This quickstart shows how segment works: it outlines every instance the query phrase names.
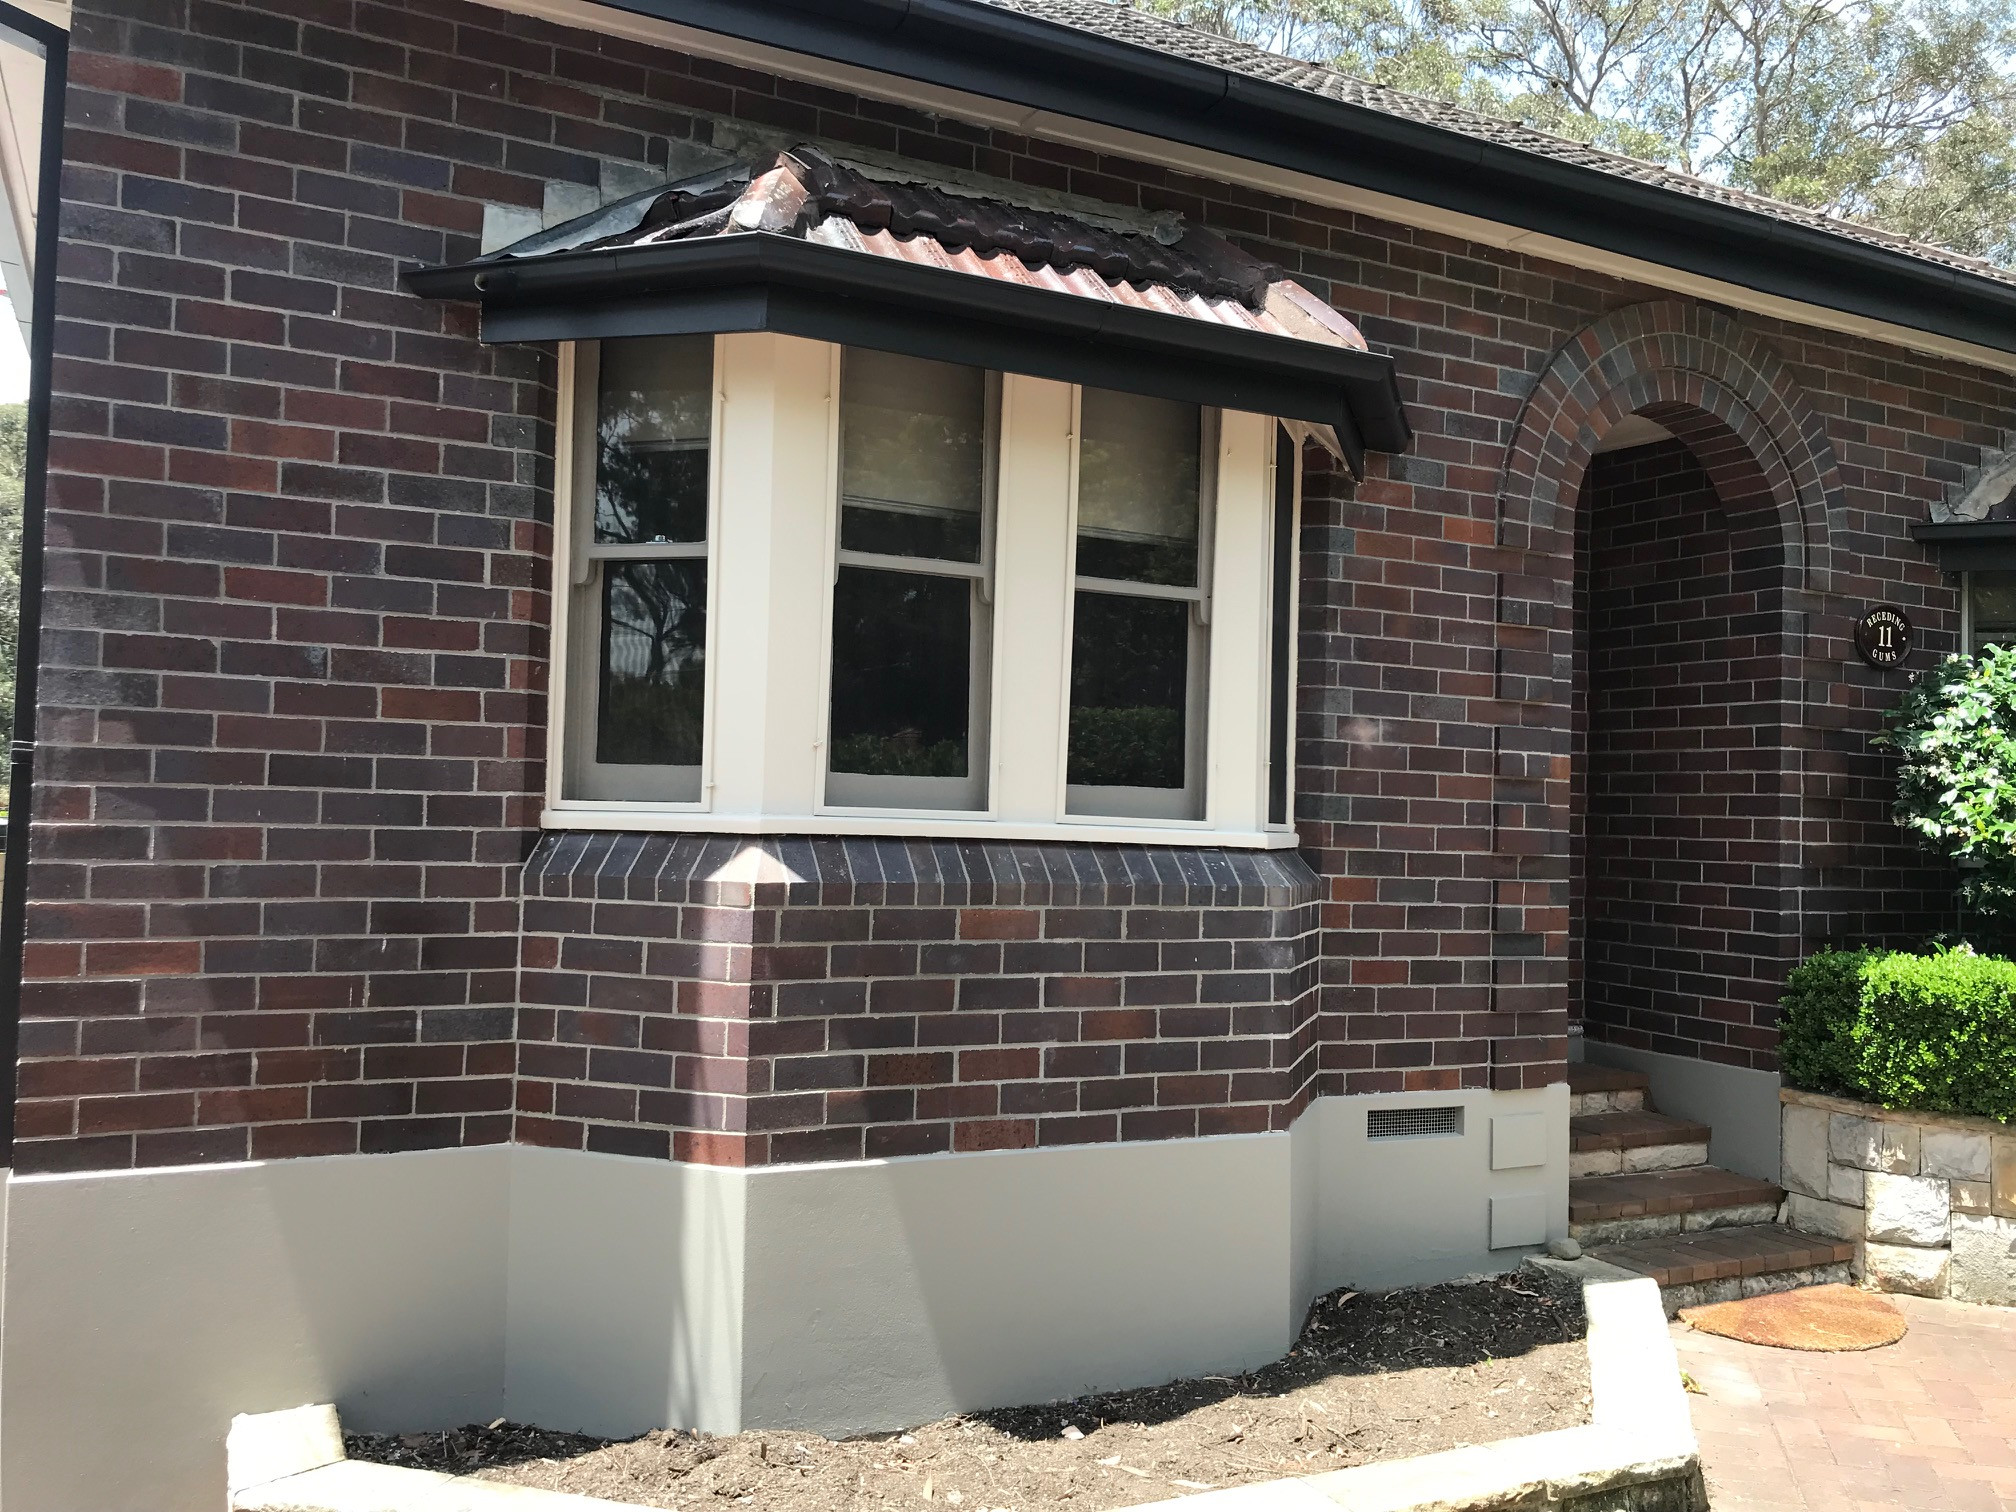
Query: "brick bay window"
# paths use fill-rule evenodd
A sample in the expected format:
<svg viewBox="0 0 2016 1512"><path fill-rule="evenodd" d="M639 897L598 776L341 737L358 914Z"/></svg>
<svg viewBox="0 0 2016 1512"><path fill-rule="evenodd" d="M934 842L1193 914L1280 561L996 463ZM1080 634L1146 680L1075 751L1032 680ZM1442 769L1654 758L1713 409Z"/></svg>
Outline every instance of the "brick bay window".
<svg viewBox="0 0 2016 1512"><path fill-rule="evenodd" d="M1364 448L1405 442L1390 366L1310 292L1213 235L1147 216L1020 206L799 148L761 164L647 192L463 266L412 275L419 292L480 300L486 339L556 341L560 390L548 827L1290 846L1299 443L1314 440L1356 467Z"/></svg>

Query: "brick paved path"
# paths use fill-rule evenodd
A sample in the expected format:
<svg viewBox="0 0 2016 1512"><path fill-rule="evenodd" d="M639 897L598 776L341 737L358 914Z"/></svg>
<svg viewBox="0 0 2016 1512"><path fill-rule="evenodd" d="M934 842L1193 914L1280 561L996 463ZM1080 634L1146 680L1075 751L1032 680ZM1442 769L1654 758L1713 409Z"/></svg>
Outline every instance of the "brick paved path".
<svg viewBox="0 0 2016 1512"><path fill-rule="evenodd" d="M1716 1512L2016 1512L2016 1311L1899 1297L1911 1331L1895 1346L1864 1353L1802 1353L1742 1344L1673 1326L1681 1363L1706 1394L1689 1396Z"/></svg>

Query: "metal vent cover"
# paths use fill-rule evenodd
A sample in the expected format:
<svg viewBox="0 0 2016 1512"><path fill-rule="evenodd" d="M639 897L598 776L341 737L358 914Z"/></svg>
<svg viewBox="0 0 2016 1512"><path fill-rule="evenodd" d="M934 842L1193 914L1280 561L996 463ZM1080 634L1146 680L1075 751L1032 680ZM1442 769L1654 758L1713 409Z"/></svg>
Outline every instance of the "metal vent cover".
<svg viewBox="0 0 2016 1512"><path fill-rule="evenodd" d="M1368 1111L1367 1136L1371 1140L1455 1136L1462 1134L1462 1106L1398 1107L1375 1108Z"/></svg>

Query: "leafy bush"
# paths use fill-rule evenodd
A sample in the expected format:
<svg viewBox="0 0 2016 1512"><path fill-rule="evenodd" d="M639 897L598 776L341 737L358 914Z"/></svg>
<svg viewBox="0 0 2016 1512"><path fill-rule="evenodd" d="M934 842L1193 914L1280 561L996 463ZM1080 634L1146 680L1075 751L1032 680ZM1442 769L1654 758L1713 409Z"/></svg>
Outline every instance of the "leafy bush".
<svg viewBox="0 0 2016 1512"><path fill-rule="evenodd" d="M1976 657L1950 656L1918 678L1889 716L1875 743L1901 753L1893 817L1927 849L1962 863L1960 894L1992 936L2016 935L2016 646L1987 648Z"/></svg>
<svg viewBox="0 0 2016 1512"><path fill-rule="evenodd" d="M1848 1096L1894 1108L1975 1115L2016 1122L2016 961L1978 954L1962 945L1925 954L1872 950L1832 951L1814 955L1792 972L1781 1009L1781 1059L1786 1081L1807 1090Z"/></svg>

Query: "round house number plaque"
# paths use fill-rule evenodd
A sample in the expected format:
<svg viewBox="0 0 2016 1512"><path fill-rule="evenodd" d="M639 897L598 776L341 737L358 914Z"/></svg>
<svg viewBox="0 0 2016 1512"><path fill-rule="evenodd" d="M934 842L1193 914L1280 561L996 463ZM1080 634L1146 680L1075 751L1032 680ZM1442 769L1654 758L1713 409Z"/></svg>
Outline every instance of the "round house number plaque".
<svg viewBox="0 0 2016 1512"><path fill-rule="evenodd" d="M1872 608L1857 622L1854 632L1855 648L1867 664L1878 669L1892 669L1901 666L1910 652L1913 628L1907 615L1894 605L1880 605Z"/></svg>

